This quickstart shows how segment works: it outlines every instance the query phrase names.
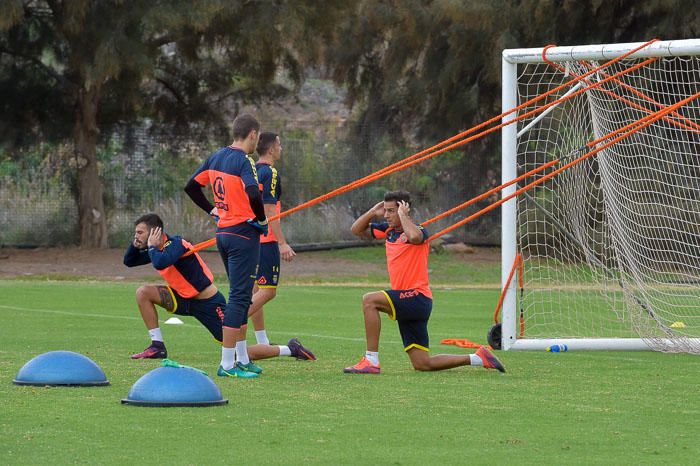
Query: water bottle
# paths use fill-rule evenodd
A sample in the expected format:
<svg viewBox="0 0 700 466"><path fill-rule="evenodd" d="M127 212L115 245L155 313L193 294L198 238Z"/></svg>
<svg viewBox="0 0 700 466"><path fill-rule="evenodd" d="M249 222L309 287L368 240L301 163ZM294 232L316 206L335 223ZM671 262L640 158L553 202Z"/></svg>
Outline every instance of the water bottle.
<svg viewBox="0 0 700 466"><path fill-rule="evenodd" d="M559 345L558 343L557 345L553 345L546 348L546 351L555 353L562 352L567 352L568 350L568 345L564 344Z"/></svg>

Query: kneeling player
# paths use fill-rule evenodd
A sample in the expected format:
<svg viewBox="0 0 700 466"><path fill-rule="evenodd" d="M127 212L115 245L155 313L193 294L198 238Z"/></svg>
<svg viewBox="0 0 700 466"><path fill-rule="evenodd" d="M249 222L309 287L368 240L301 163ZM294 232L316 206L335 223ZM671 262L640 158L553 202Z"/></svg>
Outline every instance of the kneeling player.
<svg viewBox="0 0 700 466"><path fill-rule="evenodd" d="M144 285L138 288L136 294L136 301L152 342L143 352L132 355L132 359L157 358L167 358L167 352L158 322L158 317L155 304L174 314L194 317L204 325L217 342L221 343L223 338L222 324L226 300L213 283L213 275L207 265L197 253L182 257L193 246L179 236L169 236L163 232L163 221L155 214L146 214L135 221L134 240L125 253L124 264L129 267L152 263L154 267L165 279L168 285ZM287 355L301 359L307 359L304 355L311 352L302 345L297 338L293 338L285 345L256 344L248 349L250 359L257 360L283 355Z"/></svg>
<svg viewBox="0 0 700 466"><path fill-rule="evenodd" d="M168 285L143 285L136 290L136 300L142 317L152 341L150 346L140 353L132 355L132 359L155 358L167 358L167 352L158 322L158 317L155 304L174 314L194 317L202 323L217 341L221 341L223 311L226 305L225 299L213 283L213 274L198 254L182 256L193 246L179 236L170 236L163 232L163 222L157 214L146 214L135 221L134 240L125 253L124 264L129 267L151 263L166 281Z"/></svg>
<svg viewBox="0 0 700 466"><path fill-rule="evenodd" d="M372 292L364 295L363 304L367 349L365 356L355 365L344 369L344 373L380 374L378 350L381 325L380 312L388 314L390 319L397 321L405 350L414 368L421 371L437 371L467 365L481 366L506 372L498 359L482 345L473 355L453 355L443 354L430 357L429 352L429 340L427 326L432 308L432 296L428 280L428 263L429 245L426 240L429 236L423 227L414 223L410 217L410 196L406 191L386 192L383 202L378 203L354 222L351 229L355 235L365 238L385 238L387 262L391 286L389 290ZM384 222L373 223L374 217L384 217Z"/></svg>

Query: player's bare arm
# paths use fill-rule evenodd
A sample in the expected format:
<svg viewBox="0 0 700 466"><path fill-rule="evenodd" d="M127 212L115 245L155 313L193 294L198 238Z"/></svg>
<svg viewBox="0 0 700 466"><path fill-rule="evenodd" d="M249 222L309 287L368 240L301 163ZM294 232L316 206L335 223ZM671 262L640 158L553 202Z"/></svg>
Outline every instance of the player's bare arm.
<svg viewBox="0 0 700 466"><path fill-rule="evenodd" d="M414 244L421 244L424 240L423 234L419 227L414 223L410 216L410 205L404 201L398 201L398 214L401 224L403 230L409 243Z"/></svg>
<svg viewBox="0 0 700 466"><path fill-rule="evenodd" d="M281 228L281 223L279 219L269 222L269 226L277 240L281 258L286 261L291 261L296 254L289 244L287 243ZM276 216L276 206L273 204L264 204L265 212L268 219Z"/></svg>
<svg viewBox="0 0 700 466"><path fill-rule="evenodd" d="M369 225L375 218L384 216L384 201L380 201L374 206L358 218L353 224L351 228L352 233L364 239L372 239L371 233L369 230Z"/></svg>

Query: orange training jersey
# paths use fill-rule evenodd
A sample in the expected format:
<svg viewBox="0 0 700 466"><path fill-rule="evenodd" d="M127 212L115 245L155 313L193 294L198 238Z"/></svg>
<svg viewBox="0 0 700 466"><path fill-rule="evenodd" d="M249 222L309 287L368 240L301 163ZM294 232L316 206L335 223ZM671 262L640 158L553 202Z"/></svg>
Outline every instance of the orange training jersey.
<svg viewBox="0 0 700 466"><path fill-rule="evenodd" d="M214 197L214 204L218 212L219 220L217 224L219 228L240 224L256 217L251 208L249 198L245 190L247 186L259 186L254 162L242 150L228 146L221 149L211 155L207 159L194 175L193 179L202 186L211 185Z"/></svg>
<svg viewBox="0 0 700 466"><path fill-rule="evenodd" d="M419 225L423 235L423 243L415 245L408 242L405 234L390 227L386 221L378 224L370 223L370 230L374 238L386 238L386 248L387 264L392 290L415 290L427 297L432 299L432 293L429 286L428 267L429 243L425 241L428 237L427 231Z"/></svg>

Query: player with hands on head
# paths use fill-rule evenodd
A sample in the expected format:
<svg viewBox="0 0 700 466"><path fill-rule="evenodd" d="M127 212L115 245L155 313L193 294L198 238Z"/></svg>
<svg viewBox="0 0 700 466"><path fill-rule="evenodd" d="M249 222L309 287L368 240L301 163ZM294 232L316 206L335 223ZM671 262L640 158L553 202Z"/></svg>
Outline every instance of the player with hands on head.
<svg viewBox="0 0 700 466"><path fill-rule="evenodd" d="M173 314L194 317L202 323L217 341L222 341L221 321L226 303L224 297L213 284L213 274L198 254L183 256L185 252L192 248L191 244L179 236L170 236L163 231L163 222L157 214L145 214L135 221L134 237L124 256L124 264L129 267L144 265L151 263L166 281L167 285L143 285L136 290L136 301L152 342L143 352L132 355L132 359L155 359L167 357L167 351L159 324L156 305Z"/></svg>
<svg viewBox="0 0 700 466"><path fill-rule="evenodd" d="M385 193L384 199L358 218L350 229L356 235L366 239L377 238L385 239L387 263L391 288L386 290L371 292L363 296L362 307L364 316L366 343L366 354L356 365L344 368L344 373L379 374L381 370L379 360L379 341L381 329L381 313L388 314L389 318L397 321L404 348L414 368L420 371L435 371L468 365L474 365L505 372L501 362L485 347L480 347L475 354L464 355L444 354L430 356L427 326L432 310L432 295L428 278L428 257L429 253L428 232L420 225L415 223L410 216L410 195L403 190ZM382 217L383 221L375 223L376 217Z"/></svg>

